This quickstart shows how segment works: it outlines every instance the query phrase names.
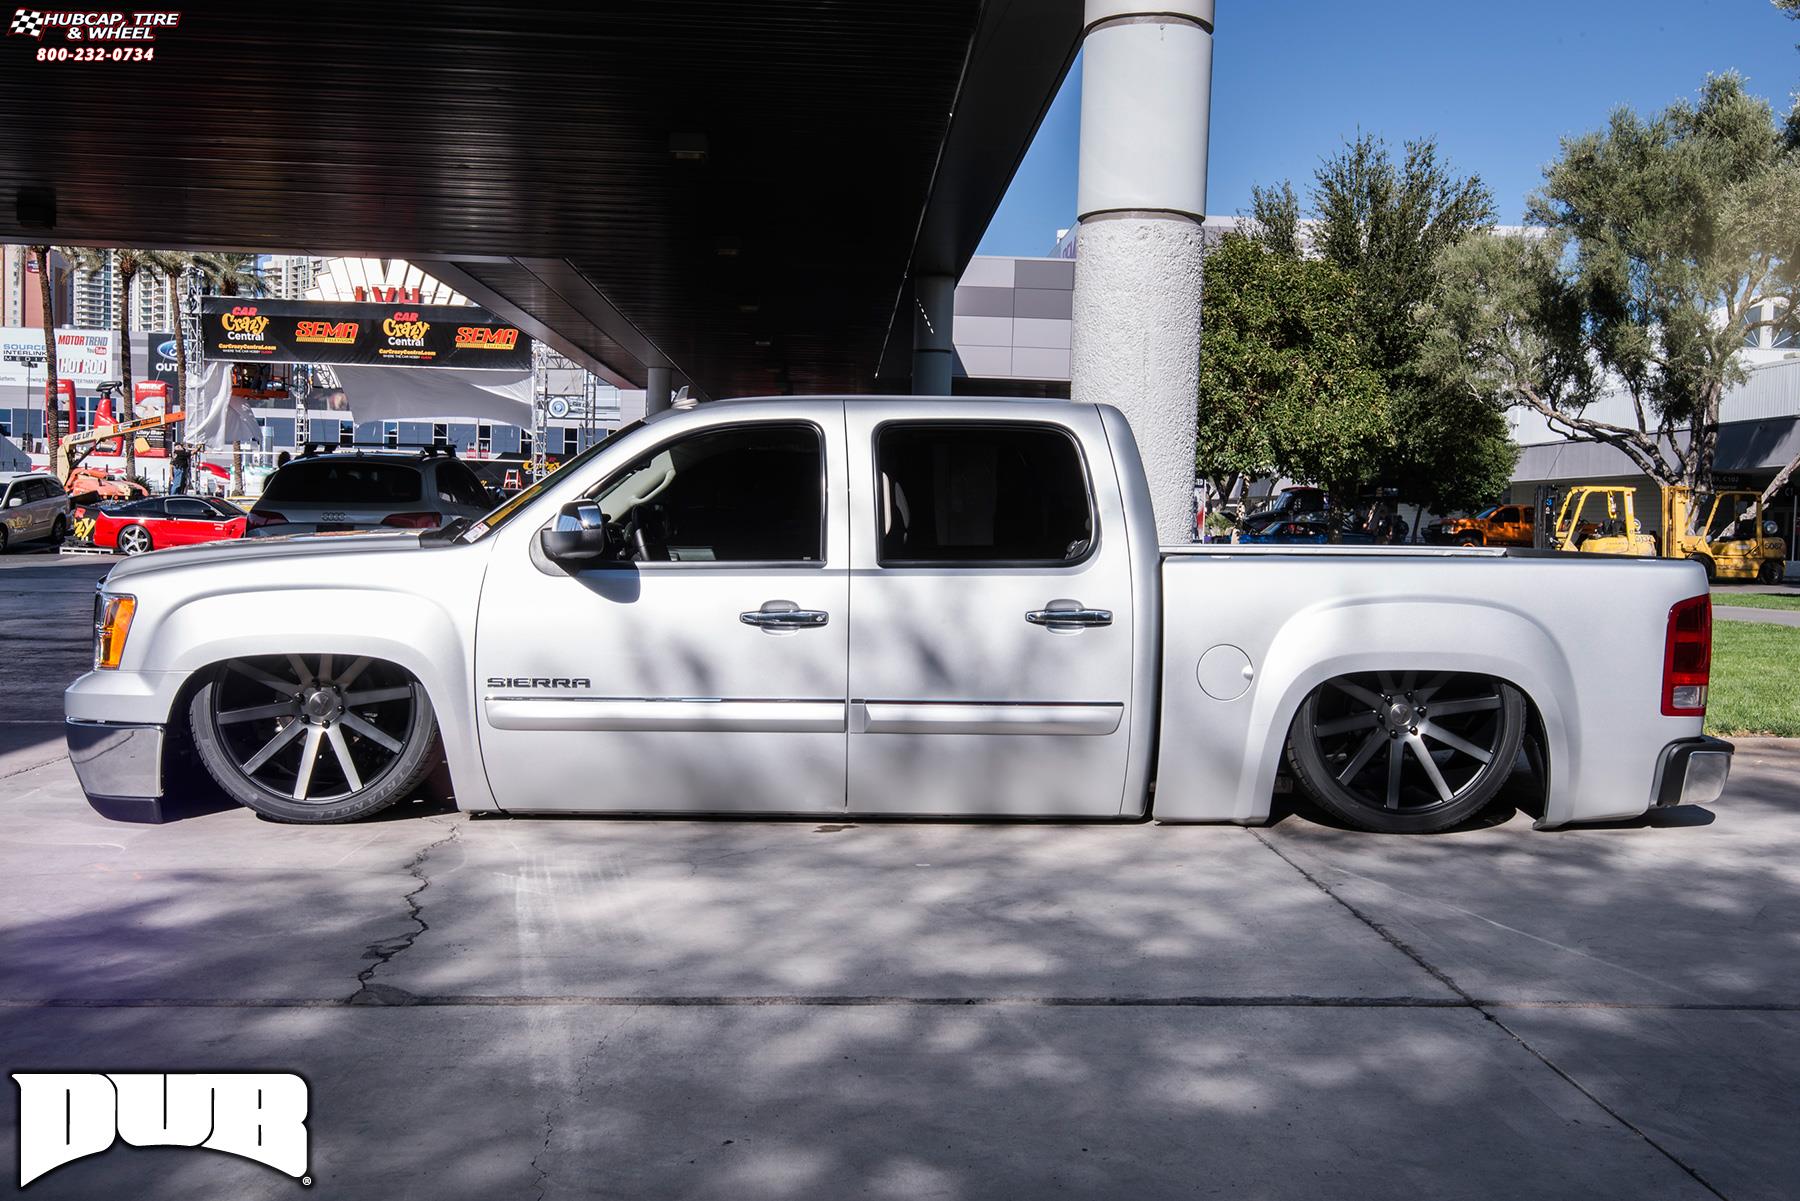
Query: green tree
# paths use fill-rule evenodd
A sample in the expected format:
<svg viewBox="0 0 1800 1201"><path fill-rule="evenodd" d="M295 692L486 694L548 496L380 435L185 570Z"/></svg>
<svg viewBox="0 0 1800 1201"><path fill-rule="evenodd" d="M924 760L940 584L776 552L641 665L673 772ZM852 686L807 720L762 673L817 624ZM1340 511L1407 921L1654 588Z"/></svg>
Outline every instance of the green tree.
<svg viewBox="0 0 1800 1201"><path fill-rule="evenodd" d="M1529 213L1552 234L1558 282L1579 309L1585 349L1634 403L1635 429L1591 421L1580 411L1591 395L1578 394L1554 406L1554 421L1581 438L1616 445L1659 480L1710 491L1718 445L1720 406L1727 389L1746 378L1740 355L1747 331L1794 322L1800 243L1800 156L1784 144L1768 103L1747 93L1739 75L1709 77L1696 104L1682 101L1647 119L1625 109L1615 111L1605 129L1566 141Z"/></svg>
<svg viewBox="0 0 1800 1201"><path fill-rule="evenodd" d="M1336 267L1352 286L1359 343L1383 382L1389 401L1384 410L1390 426L1380 456L1365 464L1359 480L1397 487L1403 499L1440 509L1471 506L1489 500L1506 486L1515 457L1502 413L1476 404L1468 394L1449 391L1420 361L1426 329L1417 316L1437 288L1437 259L1444 250L1491 226L1494 219L1492 196L1478 176L1457 176L1429 138L1406 143L1398 162L1382 139L1362 134L1320 163L1308 198L1313 220L1301 221L1301 203L1290 183L1253 190L1252 214L1255 237L1283 257L1313 255Z"/></svg>
<svg viewBox="0 0 1800 1201"><path fill-rule="evenodd" d="M185 389L187 370L183 319L185 315L183 280L187 272L194 268L196 255L182 252L157 250L143 252L145 270L160 277L166 286L168 307L174 327L174 340L176 360L175 387L169 406L170 410L185 411L186 400Z"/></svg>
<svg viewBox="0 0 1800 1201"><path fill-rule="evenodd" d="M1278 255L1249 237L1229 236L1210 251L1205 261L1197 471L1220 496L1229 496L1242 479L1280 472L1295 479L1353 489L1366 479L1368 465L1389 450L1388 396L1381 377L1361 341L1353 285L1329 262Z"/></svg>
<svg viewBox="0 0 1800 1201"><path fill-rule="evenodd" d="M80 268L90 272L103 272L110 266L118 285L114 326L119 341L121 386L120 409L114 420L123 423L135 419L133 369L130 341L132 326L132 298L133 286L146 264L146 251L129 248L107 249L71 247L64 250ZM135 437L127 436L121 439L127 476L136 476Z"/></svg>

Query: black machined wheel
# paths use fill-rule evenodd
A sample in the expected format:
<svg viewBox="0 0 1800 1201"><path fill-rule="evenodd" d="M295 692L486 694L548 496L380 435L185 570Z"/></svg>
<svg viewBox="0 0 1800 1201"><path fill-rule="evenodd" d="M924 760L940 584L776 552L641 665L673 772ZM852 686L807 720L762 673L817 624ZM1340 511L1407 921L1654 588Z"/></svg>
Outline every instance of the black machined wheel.
<svg viewBox="0 0 1800 1201"><path fill-rule="evenodd" d="M1337 677L1320 686L1302 704L1289 734L1289 759L1301 784L1320 805L1356 827L1382 832L1427 833L1451 828L1486 806L1511 774L1524 736L1527 712L1522 694L1507 682L1483 675L1442 672L1374 672Z"/></svg>
<svg viewBox="0 0 1800 1201"><path fill-rule="evenodd" d="M397 665L370 658L335 655L285 655L232 660L218 667L189 707L196 747L213 778L236 800L266 816L293 822L342 822L366 816L404 797L433 767L434 716L422 685Z"/></svg>

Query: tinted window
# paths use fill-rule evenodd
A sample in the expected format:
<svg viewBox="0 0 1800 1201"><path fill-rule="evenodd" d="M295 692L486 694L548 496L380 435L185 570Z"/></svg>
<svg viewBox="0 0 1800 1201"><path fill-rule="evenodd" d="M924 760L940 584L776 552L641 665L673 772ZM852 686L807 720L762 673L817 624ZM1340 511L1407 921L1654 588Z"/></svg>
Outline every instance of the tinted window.
<svg viewBox="0 0 1800 1201"><path fill-rule="evenodd" d="M341 456L327 456L315 460L294 462L279 470L269 481L261 498L273 505L280 502L316 504L387 506L417 503L421 494L421 477L418 468L408 464Z"/></svg>
<svg viewBox="0 0 1800 1201"><path fill-rule="evenodd" d="M1048 427L910 423L885 426L878 435L879 510L883 564L938 562L1007 562L1061 564L1084 558L1091 544L1093 524L1086 478L1076 445L1066 432Z"/></svg>
<svg viewBox="0 0 1800 1201"><path fill-rule="evenodd" d="M436 474L440 502L474 507L485 510L491 503L487 493L471 470L462 463L452 460L446 460L439 463Z"/></svg>
<svg viewBox="0 0 1800 1201"><path fill-rule="evenodd" d="M1494 519L1500 523L1510 523L1519 521L1519 512L1517 508L1511 507L1504 507L1496 510Z"/></svg>
<svg viewBox="0 0 1800 1201"><path fill-rule="evenodd" d="M244 510L226 501L216 498L200 498L218 519L228 520L245 515Z"/></svg>
<svg viewBox="0 0 1800 1201"><path fill-rule="evenodd" d="M810 426L771 424L698 433L666 445L607 482L598 499L608 519L620 524L646 561L808 562L822 560L822 451L817 431Z"/></svg>
<svg viewBox="0 0 1800 1201"><path fill-rule="evenodd" d="M110 514L122 516L162 516L164 511L164 502L162 498L144 498L120 504L103 506L104 511Z"/></svg>
<svg viewBox="0 0 1800 1201"><path fill-rule="evenodd" d="M166 500L166 510L169 516L176 518L211 520L214 515L209 505L199 499L182 497L177 497Z"/></svg>

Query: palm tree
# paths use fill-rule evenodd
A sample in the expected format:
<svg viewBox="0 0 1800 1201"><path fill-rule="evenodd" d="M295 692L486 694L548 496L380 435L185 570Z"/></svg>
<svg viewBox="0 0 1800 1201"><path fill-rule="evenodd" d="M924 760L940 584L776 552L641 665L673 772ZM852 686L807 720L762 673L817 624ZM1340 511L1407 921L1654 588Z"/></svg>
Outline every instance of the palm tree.
<svg viewBox="0 0 1800 1201"><path fill-rule="evenodd" d="M130 334L132 286L137 276L145 268L147 252L131 248L105 249L72 247L64 249L81 269L91 272L105 271L110 262L120 286L116 299L116 330L119 342L122 391L119 413L115 415L115 422L130 422L135 416ZM122 437L126 476L136 477L135 436Z"/></svg>
<svg viewBox="0 0 1800 1201"><path fill-rule="evenodd" d="M47 379L44 414L49 468L54 473L57 469L57 456L60 439L57 368L57 358L54 337L53 289L50 278L50 255L53 248L48 245L34 245L29 248L35 259L40 282Z"/></svg>
<svg viewBox="0 0 1800 1201"><path fill-rule="evenodd" d="M174 251L144 251L144 269L162 277L166 284L168 295L168 310L173 320L176 363L176 377L174 393L169 406L170 411L185 411L186 355L181 284L186 272L194 267L197 255Z"/></svg>

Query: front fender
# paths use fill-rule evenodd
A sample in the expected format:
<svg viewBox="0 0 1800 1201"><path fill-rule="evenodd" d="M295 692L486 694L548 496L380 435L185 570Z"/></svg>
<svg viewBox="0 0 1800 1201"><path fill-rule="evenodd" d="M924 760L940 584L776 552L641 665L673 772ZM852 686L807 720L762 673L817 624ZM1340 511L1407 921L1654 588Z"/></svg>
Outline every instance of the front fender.
<svg viewBox="0 0 1800 1201"><path fill-rule="evenodd" d="M460 808L496 808L481 765L472 718L473 677L468 652L471 641L451 607L413 591L304 585L268 591L222 591L192 595L165 609L152 597L140 598L140 609L127 643L124 671L88 673L65 694L65 712L73 720L165 724L184 722L185 714L174 712L175 701L195 672L229 659L263 655L303 654L366 655L395 663L420 679L433 707Z"/></svg>

